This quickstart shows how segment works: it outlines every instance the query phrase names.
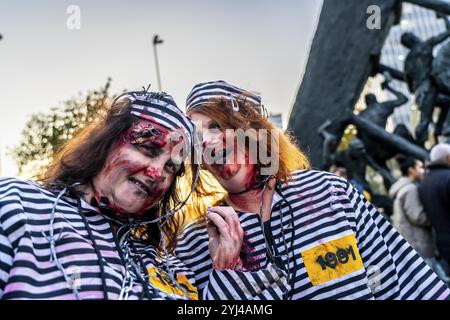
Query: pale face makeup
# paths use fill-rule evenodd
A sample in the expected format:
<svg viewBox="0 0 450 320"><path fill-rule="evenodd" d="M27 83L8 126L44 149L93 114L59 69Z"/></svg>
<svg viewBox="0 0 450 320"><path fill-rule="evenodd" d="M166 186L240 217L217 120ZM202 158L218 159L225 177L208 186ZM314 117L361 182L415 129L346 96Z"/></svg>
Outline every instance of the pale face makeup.
<svg viewBox="0 0 450 320"><path fill-rule="evenodd" d="M207 170L211 172L226 191L231 192L239 192L249 188L255 184L256 178L256 168L255 161L249 161L250 154L241 146L239 146L235 139L227 139L228 132L223 130L214 119L204 114L197 112L193 112L189 114L191 119L196 125L198 131L200 131L202 136L203 162ZM212 155L215 161L212 162L205 159L205 155ZM232 145L227 145L227 141L233 141Z"/></svg>

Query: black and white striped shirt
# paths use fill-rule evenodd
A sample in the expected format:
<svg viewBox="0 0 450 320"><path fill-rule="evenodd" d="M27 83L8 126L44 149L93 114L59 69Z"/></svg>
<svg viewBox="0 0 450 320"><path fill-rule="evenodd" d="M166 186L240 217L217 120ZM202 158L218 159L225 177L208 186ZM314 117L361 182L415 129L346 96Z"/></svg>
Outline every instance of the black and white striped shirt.
<svg viewBox="0 0 450 320"><path fill-rule="evenodd" d="M313 170L295 171L289 184L281 184L274 196L270 221L262 228L259 214L238 213L245 234L242 255L247 257L247 271L229 271L233 276L214 270L208 252L208 237L205 227L197 223L189 224L180 236L176 255L195 272L197 285L204 299L282 299L286 289L286 282L273 281L270 270L284 269L292 285L287 298L295 299L449 299L450 291L424 261L377 210L356 190L345 180L332 174ZM266 232L267 238L279 259L270 259L267 254L263 228Z"/></svg>
<svg viewBox="0 0 450 320"><path fill-rule="evenodd" d="M57 203L54 225L57 255L71 282L64 279L62 272L51 258L50 246L48 238L50 226L50 215L56 199L56 195L37 184L12 178L1 178L0 183L0 299L74 299L73 284L78 287L79 299L104 299L100 263L103 264L107 299L117 299L121 291L125 273L125 269L110 222L84 201L81 201L81 207L88 225L84 223L77 206L77 200L64 195ZM175 256L170 256L170 269L174 272L174 276L185 290L181 289L168 279L165 256L153 247L144 245L137 240L133 242L137 253L142 260L150 276L148 280L150 296L155 299L184 299L184 293L188 293L191 298L195 298L196 292L194 274ZM138 281L133 282L127 299L140 299L143 295L143 285ZM101 263L96 253L95 246L100 250ZM91 230L93 238L89 236L87 226Z"/></svg>

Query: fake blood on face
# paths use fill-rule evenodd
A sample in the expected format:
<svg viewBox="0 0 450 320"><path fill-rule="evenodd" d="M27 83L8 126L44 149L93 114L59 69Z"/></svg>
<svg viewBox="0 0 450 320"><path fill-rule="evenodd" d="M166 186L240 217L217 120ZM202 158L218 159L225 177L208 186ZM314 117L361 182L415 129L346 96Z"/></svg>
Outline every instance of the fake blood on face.
<svg viewBox="0 0 450 320"><path fill-rule="evenodd" d="M123 140L132 144L141 144L150 143L154 145L159 148L163 148L167 143L167 139L168 129L152 122L143 120L136 123L123 135Z"/></svg>
<svg viewBox="0 0 450 320"><path fill-rule="evenodd" d="M256 164L251 164L248 159L248 155L246 155L245 173L244 184L245 189L249 189L257 184L257 169Z"/></svg>
<svg viewBox="0 0 450 320"><path fill-rule="evenodd" d="M182 130L180 129L174 131L170 131L166 128L156 123L149 121L143 120L133 125L124 135L122 140L130 143L134 145L148 145L153 147L162 149L168 146L169 148L168 152L172 153L173 149L178 145L185 142L186 138Z"/></svg>
<svg viewBox="0 0 450 320"><path fill-rule="evenodd" d="M141 121L128 130L116 144L112 147L104 168L94 180L96 184L95 197L100 204L101 197L107 197L109 208L123 216L138 216L143 214L157 203L168 189L175 176L175 172L171 173L165 170L165 163L170 160L172 148L183 139L174 139L168 144L170 131L159 126L157 132L150 131L157 126L146 121Z"/></svg>
<svg viewBox="0 0 450 320"><path fill-rule="evenodd" d="M98 191L96 188L94 196L100 204L101 197L107 195L109 208L122 216L128 216L130 209L128 201L124 201L124 197L134 197L132 205L139 203L140 207L133 215L142 215L160 199L165 190L164 185L165 180L161 175L161 171L153 167L149 167L134 163L127 159L114 159L105 167ZM144 190L136 185L136 180L145 185L149 189ZM118 157L121 156L119 151Z"/></svg>

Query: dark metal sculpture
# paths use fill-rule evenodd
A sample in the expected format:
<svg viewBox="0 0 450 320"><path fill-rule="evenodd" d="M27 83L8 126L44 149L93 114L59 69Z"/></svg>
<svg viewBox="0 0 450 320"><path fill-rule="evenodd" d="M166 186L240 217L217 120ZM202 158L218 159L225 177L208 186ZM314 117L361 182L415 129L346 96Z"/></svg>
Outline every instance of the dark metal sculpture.
<svg viewBox="0 0 450 320"><path fill-rule="evenodd" d="M392 201L386 196L374 192L366 179L366 173L368 165L382 176L385 185L388 189L395 181L395 179L391 174L387 168L378 165L376 161L368 154L363 142L360 139L356 138L351 140L347 149L329 154L329 149L324 149L324 162L345 168L347 173L347 178L359 191L368 193L372 202L376 207L381 209L389 216L392 212ZM320 130L322 136L326 137L325 141L333 143L337 138L332 134L326 131L326 124Z"/></svg>
<svg viewBox="0 0 450 320"><path fill-rule="evenodd" d="M427 160L429 156L427 151L419 146L411 143L406 139L400 136L390 133L366 120L359 117L351 113L351 121L357 126L358 130L363 130L374 138L378 136L378 140L386 146L389 146L397 149L401 153L423 160Z"/></svg>
<svg viewBox="0 0 450 320"><path fill-rule="evenodd" d="M439 136L450 138L450 117L448 116L448 112L450 108L450 95L442 94L442 93L437 95L434 108L439 107L441 110L437 123L435 125L434 133L434 137L435 141L439 141ZM378 72L383 73L388 72L395 79L401 81L405 81L405 75L401 72L383 64L379 64L377 67ZM449 60L450 58L450 48L449 53L446 55ZM438 57L441 53L443 55L445 54L439 50ZM412 143L420 144L419 142L415 141ZM433 66L433 69L438 68ZM447 67L447 72L450 71ZM442 77L445 75L441 75ZM448 44L444 45L447 46Z"/></svg>
<svg viewBox="0 0 450 320"><path fill-rule="evenodd" d="M396 99L382 102L378 102L374 94L368 94L365 96L366 104L366 109L359 114L359 118L369 121L373 124L378 126L382 129L386 128L388 117L393 113L394 109L408 102L408 98L400 92L394 89L390 85L391 77L388 73L384 75L386 80L382 84L382 88L387 90L395 95ZM399 152L398 149L390 147L390 146L380 142L378 138L373 136L365 130L365 126L358 130L358 136L364 144L368 153L377 164L377 165L385 170L389 171L389 170L385 162L393 157ZM390 187L389 179L384 179L386 188Z"/></svg>
<svg viewBox="0 0 450 320"><path fill-rule="evenodd" d="M445 32L424 41L412 33L402 34L401 43L410 49L405 61L404 72L379 64L381 49L390 27L399 22L402 2L385 0L376 1L354 0L339 3L334 0L324 0L323 6L304 76L290 116L288 129L292 130L300 145L309 154L312 165L328 171L333 164L346 168L350 179L370 191L370 187L365 179L367 166L370 166L382 176L385 187L389 188L394 181L386 162L399 154L407 155L424 161L428 159L428 151L422 147L428 136L428 127L432 120L433 111L437 106L441 111L438 119L434 126L434 133L436 141L444 135L450 142L450 43L442 46L434 58L433 52L436 46L450 37L450 31ZM392 133L386 132L386 121L396 108L407 102L407 98L390 85L391 77L405 82L415 98L421 113L421 119L415 130L415 139L404 124L398 124ZM366 109L357 116L352 112L369 76L372 76L379 72L386 75L386 80L381 87L395 95L395 100L379 102L373 94L366 95ZM381 11L381 30L368 30L363 13L370 5L376 5ZM450 14L450 3L440 0L404 0L434 10L440 14ZM357 139L352 140L346 150L336 151L346 128L349 124L355 125L358 131ZM390 205L385 196L375 194L379 201L373 201ZM450 21L445 19L448 30L450 30Z"/></svg>
<svg viewBox="0 0 450 320"><path fill-rule="evenodd" d="M301 84L289 119L288 128L293 134L302 148L309 156L314 166L320 166L322 158L322 138L317 135L317 128L328 119L332 122L330 130L340 140L345 128L340 128L344 110L352 111L368 78L373 72L376 62L373 57L380 53L385 39L391 26L397 21L400 15L401 2L394 0L348 0L344 1L324 0L316 32L311 47L303 79ZM368 30L367 23L368 16L367 8L373 5L380 7L380 29Z"/></svg>
<svg viewBox="0 0 450 320"><path fill-rule="evenodd" d="M333 164L337 166L346 168L349 179L353 179L362 185L366 191L371 192L371 188L366 180L366 174L367 166L371 166L375 171L379 172L388 187L395 182L395 180L389 171L389 169L379 165L368 152L362 140L355 138L350 141L348 148L342 151L334 152L330 152L330 148L326 148L324 151L324 162L329 166ZM335 142L335 136L332 134L326 131L326 126L321 129L321 135L331 137ZM325 142L323 146L327 145Z"/></svg>
<svg viewBox="0 0 450 320"><path fill-rule="evenodd" d="M399 154L406 154L425 161L428 157L428 152L415 144L415 142L405 125L399 125L395 128L394 133L388 133L385 129L386 123L388 118L395 108L409 101L404 95L389 86L390 76L386 80L381 86L393 93L398 99L382 102L378 102L373 94L366 95L366 100L367 108L357 116L351 112L346 112L343 122L339 127L345 127L353 123L358 129L358 138L351 141L349 146L349 150L344 152L334 152L339 142L337 135L330 131L331 125L331 121L327 120L318 130L319 135L323 138L322 161L321 169L328 170L332 164L345 167L351 176L355 174L361 183L367 188L368 184L365 180L365 169L368 164L382 176L387 191L395 180L391 174L387 165L386 161L394 157ZM346 161L357 161L357 164L350 163L346 163ZM356 159L356 154L360 154L362 159ZM344 154L349 159L343 160ZM356 152L361 149L365 152Z"/></svg>
<svg viewBox="0 0 450 320"><path fill-rule="evenodd" d="M446 31L425 41L420 40L416 35L410 32L404 33L401 38L401 43L410 50L405 60L404 69L405 81L410 91L415 94L415 100L421 112L420 120L415 130L415 138L422 146L428 137L428 126L431 121L433 112L436 105L438 93L444 88L439 88L433 77L433 48L447 39L450 35L450 29Z"/></svg>

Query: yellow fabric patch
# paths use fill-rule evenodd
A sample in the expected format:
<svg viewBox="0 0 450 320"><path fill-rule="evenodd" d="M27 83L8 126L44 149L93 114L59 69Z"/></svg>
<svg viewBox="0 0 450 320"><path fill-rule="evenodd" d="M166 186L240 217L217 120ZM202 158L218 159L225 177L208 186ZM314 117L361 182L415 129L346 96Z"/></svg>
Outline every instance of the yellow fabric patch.
<svg viewBox="0 0 450 320"><path fill-rule="evenodd" d="M366 199L366 200L370 201L372 200L371 195L366 189L365 191L364 189L363 194Z"/></svg>
<svg viewBox="0 0 450 320"><path fill-rule="evenodd" d="M150 276L149 280L152 284L155 287L166 293L179 295L184 296L183 291L178 288L175 284L173 284L169 276L165 271L153 267L146 268ZM198 300L198 292L196 288L191 284L185 275L181 274L177 274L176 279L180 285L184 288L190 298L194 300Z"/></svg>
<svg viewBox="0 0 450 320"><path fill-rule="evenodd" d="M307 272L313 286L316 286L354 272L363 268L363 263L360 255L358 249L355 236L353 234L328 242L324 243L301 253Z"/></svg>

